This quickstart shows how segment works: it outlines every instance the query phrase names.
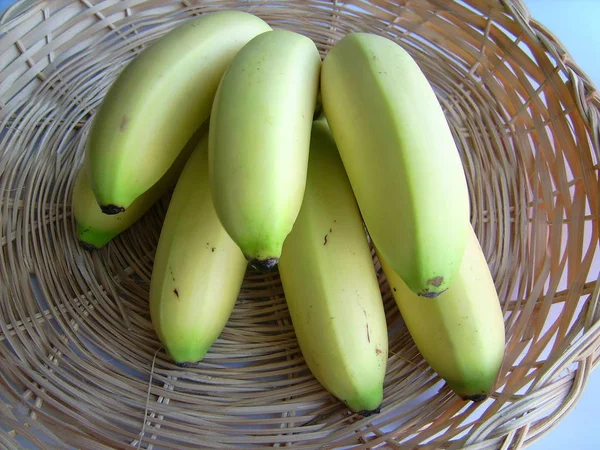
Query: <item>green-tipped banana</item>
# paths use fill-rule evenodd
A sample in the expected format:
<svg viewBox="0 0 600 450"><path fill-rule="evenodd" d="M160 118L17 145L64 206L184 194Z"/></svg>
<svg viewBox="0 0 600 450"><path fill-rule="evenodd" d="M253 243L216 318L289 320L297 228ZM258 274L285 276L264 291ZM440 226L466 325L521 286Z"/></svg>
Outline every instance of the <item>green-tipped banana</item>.
<svg viewBox="0 0 600 450"><path fill-rule="evenodd" d="M98 204L91 189L87 172L83 166L79 171L75 181L72 200L72 211L76 221L76 227L77 237L82 246L88 250L100 249L140 219L146 211L160 199L175 183L177 179L167 181L162 179L146 193L136 199L127 210L115 215L108 215L103 213Z"/></svg>
<svg viewBox="0 0 600 450"><path fill-rule="evenodd" d="M379 259L405 323L419 350L429 364L448 384L459 396L466 400L480 401L486 398L493 388L503 359L505 343L505 334L503 316L496 290L485 258L473 229L469 224L465 252L461 265L452 285L447 291L432 299L422 298L414 294L378 253Z"/></svg>
<svg viewBox="0 0 600 450"><path fill-rule="evenodd" d="M263 20L250 14L239 11L224 11L204 15L188 22L168 33L146 49L129 64L110 87L94 119L87 144L88 171L95 196L104 213L115 214L127 208L163 176L193 133L209 116L215 94L221 77L237 52L255 36L272 29Z"/></svg>
<svg viewBox="0 0 600 450"><path fill-rule="evenodd" d="M469 222L469 201L466 181L460 157L444 114L434 92L416 62L398 45L383 37L362 33L354 33L346 36L333 47L323 62L321 88L323 106L371 238L388 262L414 292L424 297L434 297L447 289L458 270L466 242L465 224Z"/></svg>
<svg viewBox="0 0 600 450"><path fill-rule="evenodd" d="M153 326L164 347L172 359L178 364L193 363L201 360L222 331L233 309L243 281L247 263L242 253L223 228L213 207L208 178L208 138L204 137L191 155L178 181L165 218L156 253L150 287L150 310Z"/></svg>
<svg viewBox="0 0 600 450"><path fill-rule="evenodd" d="M305 187L311 125L316 103L321 62L317 48L311 40L299 34L283 30L264 33L251 40L236 56L224 76L218 90L211 114L209 152L211 183L215 207L222 224L253 266L262 269L272 268L279 259L283 242L291 230L300 208Z"/></svg>
<svg viewBox="0 0 600 450"><path fill-rule="evenodd" d="M82 166L79 170L74 184L72 200L72 212L76 222L78 240L86 249L91 250L101 248L140 219L147 210L151 207L174 186L190 155L198 143L200 138L208 133L208 124L204 124L197 131L177 157L175 161L159 181L146 192L138 197L127 210L113 215L104 214L98 204L92 190L86 168Z"/></svg>
<svg viewBox="0 0 600 450"><path fill-rule="evenodd" d="M366 414L377 411L382 401L388 351L387 328L382 299L361 217L347 177L326 123L319 121L313 126L307 184L301 210L292 231L285 242L279 265L279 270L290 314L301 351L312 373L327 390L343 402L353 411Z"/></svg>

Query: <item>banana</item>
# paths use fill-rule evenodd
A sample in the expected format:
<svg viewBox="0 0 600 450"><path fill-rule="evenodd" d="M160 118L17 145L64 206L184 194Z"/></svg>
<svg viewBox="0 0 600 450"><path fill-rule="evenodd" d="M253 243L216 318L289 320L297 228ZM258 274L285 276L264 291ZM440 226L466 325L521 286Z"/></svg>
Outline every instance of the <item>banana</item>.
<svg viewBox="0 0 600 450"><path fill-rule="evenodd" d="M306 180L311 124L316 105L321 59L315 44L307 37L289 31L277 30L261 34L253 39L237 54L220 83L212 109L209 137L209 163L212 193L216 211L224 227L254 267L267 270L277 264L284 240L291 230L300 209Z"/></svg>
<svg viewBox="0 0 600 450"><path fill-rule="evenodd" d="M180 153L172 165L158 182L135 200L127 210L114 215L104 214L99 206L93 193L85 165L80 168L75 180L72 197L72 212L76 222L76 231L78 239L81 245L89 251L101 248L140 219L143 215L149 209L174 186L190 155L198 143L200 138L208 132L208 123L199 128Z"/></svg>
<svg viewBox="0 0 600 450"><path fill-rule="evenodd" d="M321 78L321 90L323 107L371 238L386 260L414 292L424 297L434 297L447 289L458 270L466 242L465 224L469 222L470 208L466 180L460 157L447 122L434 92L416 62L398 45L383 37L362 33L352 33L343 38L329 51L323 63Z"/></svg>
<svg viewBox="0 0 600 450"><path fill-rule="evenodd" d="M319 121L313 124L307 182L301 210L292 231L286 239L278 267L289 311L300 348L309 368L317 380L331 393L346 404L352 411L367 415L378 410L383 398L383 387L388 351L387 327L383 304L369 246L357 204L332 137L325 122Z"/></svg>
<svg viewBox="0 0 600 450"><path fill-rule="evenodd" d="M272 29L264 21L250 14L238 11L225 11L203 15L199 18L187 22L166 34L137 56L124 70L110 87L93 120L86 151L90 182L96 198L104 213L115 214L126 209L164 175L195 130L208 118L220 79L236 53L253 37Z"/></svg>
<svg viewBox="0 0 600 450"><path fill-rule="evenodd" d="M379 253L378 257L404 321L417 347L425 359L459 396L466 400L480 401L485 399L493 388L503 360L505 341L505 334L503 316L495 286L484 255L472 227L469 224L465 252L458 272L452 285L447 291L432 299L421 298L414 294Z"/></svg>
<svg viewBox="0 0 600 450"><path fill-rule="evenodd" d="M166 173L161 180L147 192L136 199L132 205L125 211L115 215L107 215L102 212L94 196L86 170L83 166L78 172L74 186L72 201L72 212L76 221L76 234L81 245L87 250L101 249L118 235L139 220L145 212L165 194L175 181L170 184Z"/></svg>
<svg viewBox="0 0 600 450"><path fill-rule="evenodd" d="M201 360L222 331L233 309L241 287L247 265L243 254L221 225L213 206L209 185L208 170L208 136L204 136L190 157L177 183L163 224L155 257L150 288L150 310L153 327L170 357L178 364L193 363Z"/></svg>

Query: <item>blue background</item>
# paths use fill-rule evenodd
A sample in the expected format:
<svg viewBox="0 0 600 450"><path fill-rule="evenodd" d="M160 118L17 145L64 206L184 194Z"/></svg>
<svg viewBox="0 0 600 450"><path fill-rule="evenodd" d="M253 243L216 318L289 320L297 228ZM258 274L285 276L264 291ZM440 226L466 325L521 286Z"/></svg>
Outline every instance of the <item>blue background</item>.
<svg viewBox="0 0 600 450"><path fill-rule="evenodd" d="M7 7L13 3L15 2L11 0L0 0L0 12L4 11Z"/></svg>
<svg viewBox="0 0 600 450"><path fill-rule="evenodd" d="M596 86L600 86L600 61L598 53L600 46L600 0L523 0L533 17L551 31L559 39L569 52L574 60L590 77ZM530 446L528 450L563 450L567 449L588 450L600 450L600 418L600 370L596 369L591 375L582 397L575 407L553 430ZM600 268L596 267L591 273L598 273Z"/></svg>
<svg viewBox="0 0 600 450"><path fill-rule="evenodd" d="M600 87L600 60L598 53L600 46L600 0L523 0L531 12L533 17L543 24L558 37L580 67L589 75L596 85ZM583 396L574 409L556 428L529 447L530 450L562 450L570 448L581 450L600 450L600 442L598 438L600 423L600 405L596 402L600 401L600 370L595 370L592 374ZM12 4L13 0L0 0L0 12Z"/></svg>

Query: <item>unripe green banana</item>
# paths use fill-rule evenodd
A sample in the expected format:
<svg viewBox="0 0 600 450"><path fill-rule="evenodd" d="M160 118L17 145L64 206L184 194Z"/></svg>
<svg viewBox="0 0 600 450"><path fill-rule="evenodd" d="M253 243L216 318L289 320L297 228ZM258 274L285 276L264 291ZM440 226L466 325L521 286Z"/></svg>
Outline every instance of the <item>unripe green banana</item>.
<svg viewBox="0 0 600 450"><path fill-rule="evenodd" d="M72 199L72 212L76 221L78 241L87 249L91 250L101 248L140 219L146 212L176 184L177 180L191 153L197 145L200 138L208 133L208 124L204 124L197 131L179 154L175 161L159 181L146 192L139 196L126 210L114 215L104 214L99 206L93 193L85 165L79 169L74 185Z"/></svg>
<svg viewBox="0 0 600 450"><path fill-rule="evenodd" d="M377 411L382 401L388 351L387 327L383 304L367 238L357 204L332 137L325 122L319 121L313 125L307 183L301 210L292 231L285 242L279 265L279 270L289 311L300 348L309 368L316 378L328 391L341 400L353 411L367 415Z"/></svg>
<svg viewBox="0 0 600 450"><path fill-rule="evenodd" d="M191 155L177 183L163 224L155 257L150 288L150 310L153 327L170 357L178 364L193 363L201 360L222 331L233 309L241 287L247 264L242 253L223 228L213 207L208 178L208 137L205 136Z"/></svg>
<svg viewBox="0 0 600 450"><path fill-rule="evenodd" d="M424 297L434 297L449 288L460 265L466 241L465 225L469 222L469 200L466 179L459 154L443 112L434 92L416 62L398 45L384 37L362 33L352 33L343 38L330 50L323 63L321 82L321 90L323 106L371 238L388 262L414 292Z"/></svg>
<svg viewBox="0 0 600 450"><path fill-rule="evenodd" d="M468 225L465 253L458 272L453 283L447 291L432 299L417 297L378 253L379 259L405 323L417 347L425 359L459 396L466 400L480 401L486 398L492 389L502 363L505 345L505 333L503 316L498 297L488 265L472 227Z"/></svg>
<svg viewBox="0 0 600 450"><path fill-rule="evenodd" d="M301 205L305 185L311 127L317 96L321 60L315 44L308 38L293 32L278 30L264 33L251 40L236 56L221 81L212 110L209 139L209 157L211 184L215 207L222 224L253 266L263 270L273 267L279 259L283 242L291 230Z"/></svg>
<svg viewBox="0 0 600 450"><path fill-rule="evenodd" d="M255 36L272 29L263 20L250 14L239 11L224 11L204 15L188 22L166 34L136 57L117 78L108 91L93 121L87 144L88 172L95 196L104 213L115 214L127 208L163 176L193 133L209 116L213 101L220 79L236 53Z"/></svg>

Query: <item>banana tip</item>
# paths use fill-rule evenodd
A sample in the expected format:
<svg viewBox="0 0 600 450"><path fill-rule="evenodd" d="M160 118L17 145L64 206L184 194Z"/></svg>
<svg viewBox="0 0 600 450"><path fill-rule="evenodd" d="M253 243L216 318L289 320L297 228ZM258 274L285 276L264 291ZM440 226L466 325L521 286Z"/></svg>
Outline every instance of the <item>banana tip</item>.
<svg viewBox="0 0 600 450"><path fill-rule="evenodd" d="M103 213L109 215L114 215L122 212L125 211L125 208L120 206L114 205L110 204L112 205L100 205L100 207Z"/></svg>
<svg viewBox="0 0 600 450"><path fill-rule="evenodd" d="M268 272L274 269L277 265L279 261L279 258L269 258L264 260L254 259L249 259L249 263L252 267L261 272Z"/></svg>
<svg viewBox="0 0 600 450"><path fill-rule="evenodd" d="M89 252L91 252L97 250L97 247L89 243L81 241L79 241L80 246L85 250Z"/></svg>
<svg viewBox="0 0 600 450"><path fill-rule="evenodd" d="M461 396L462 399L466 401L480 402L486 399L487 399L488 395L486 394L473 394L475 395L471 395Z"/></svg>
<svg viewBox="0 0 600 450"><path fill-rule="evenodd" d="M191 362L183 362L181 363L175 363L176 366L180 368L189 368L196 367L197 365L197 363Z"/></svg>
<svg viewBox="0 0 600 450"><path fill-rule="evenodd" d="M379 414L381 410L381 405L376 408L372 410L363 410L358 412L357 414L362 416L363 417L368 417L372 415Z"/></svg>

